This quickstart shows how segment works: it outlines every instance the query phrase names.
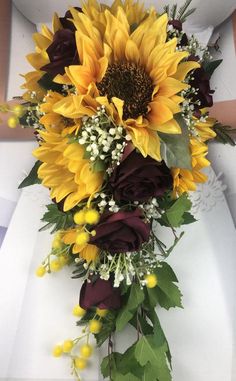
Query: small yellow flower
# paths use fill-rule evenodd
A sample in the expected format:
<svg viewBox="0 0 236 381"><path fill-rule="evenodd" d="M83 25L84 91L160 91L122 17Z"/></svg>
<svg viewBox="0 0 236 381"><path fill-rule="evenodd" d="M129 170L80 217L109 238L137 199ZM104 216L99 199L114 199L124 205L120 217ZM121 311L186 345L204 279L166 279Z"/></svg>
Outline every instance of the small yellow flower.
<svg viewBox="0 0 236 381"><path fill-rule="evenodd" d="M8 126L8 127L12 128L16 128L19 123L19 119L15 116L11 116L8 120L7 122Z"/></svg>
<svg viewBox="0 0 236 381"><path fill-rule="evenodd" d="M83 210L85 209L81 210L75 213L74 216L74 222L78 225L84 225L85 223L85 210Z"/></svg>
<svg viewBox="0 0 236 381"><path fill-rule="evenodd" d="M149 274L145 277L146 283L147 288L152 288L156 287L157 283L157 278L155 274Z"/></svg>
<svg viewBox="0 0 236 381"><path fill-rule="evenodd" d="M88 344L83 344L85 345L81 346L80 351L81 356L85 358L89 358L92 354L93 350L93 347L92 346Z"/></svg>
<svg viewBox="0 0 236 381"><path fill-rule="evenodd" d="M63 348L63 352L66 353L72 352L71 351L74 345L73 341L69 339L70 340L65 340L62 347Z"/></svg>
<svg viewBox="0 0 236 381"><path fill-rule="evenodd" d="M84 245L89 242L90 237L88 232L83 231L83 232L78 233L76 237L76 244L80 246Z"/></svg>
<svg viewBox="0 0 236 381"><path fill-rule="evenodd" d="M98 210L92 209L87 209L89 210L85 211L85 222L91 225L97 224L99 220L100 216L98 212L96 211Z"/></svg>
<svg viewBox="0 0 236 381"><path fill-rule="evenodd" d="M80 370L82 370L86 368L87 364L87 360L80 357L76 357L74 360L75 367Z"/></svg>
<svg viewBox="0 0 236 381"><path fill-rule="evenodd" d="M63 351L63 349L61 345L56 345L53 349L52 353L54 357L60 357L62 355Z"/></svg>
<svg viewBox="0 0 236 381"><path fill-rule="evenodd" d="M61 268L61 264L59 260L60 259L55 259L51 261L50 264L50 268L52 272L56 272L60 270Z"/></svg>
<svg viewBox="0 0 236 381"><path fill-rule="evenodd" d="M98 334L101 331L102 327L102 323L100 321L93 319L89 321L89 331L94 334Z"/></svg>
<svg viewBox="0 0 236 381"><path fill-rule="evenodd" d="M15 105L12 110L14 114L18 117L22 117L24 115L25 111L25 109L22 105L18 104L19 105Z"/></svg>
<svg viewBox="0 0 236 381"><path fill-rule="evenodd" d="M45 267L43 266L39 266L36 270L36 276L41 277L43 277L45 275L46 271Z"/></svg>
<svg viewBox="0 0 236 381"><path fill-rule="evenodd" d="M81 307L79 306L81 305L75 305L72 311L73 315L77 317L83 317L85 315L86 311L86 310Z"/></svg>

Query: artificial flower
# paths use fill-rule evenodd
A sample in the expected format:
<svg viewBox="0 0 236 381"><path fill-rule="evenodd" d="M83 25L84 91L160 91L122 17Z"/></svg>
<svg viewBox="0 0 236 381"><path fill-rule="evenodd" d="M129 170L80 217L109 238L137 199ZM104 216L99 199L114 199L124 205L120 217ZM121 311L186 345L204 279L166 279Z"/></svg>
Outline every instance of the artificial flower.
<svg viewBox="0 0 236 381"><path fill-rule="evenodd" d="M69 118L73 117L75 109L74 105L77 104L77 114L87 115L82 98L86 97L92 86L97 89L96 101L105 105L113 104L117 110L120 120L131 136L134 146L138 148L144 157L148 155L161 162L159 132L170 133L181 133L181 129L173 116L181 110L179 105L184 99L177 94L190 86L183 82L188 72L200 66L197 62L181 62L184 58L188 57L189 53L176 51L177 39L174 38L166 43L168 18L166 14L159 16L153 11L140 23L134 31L130 27L127 17L122 7L118 7L114 15L108 10L104 11L105 21L103 29L88 16L77 12L76 30L76 41L81 64L70 66L65 69L66 76L57 76L55 80L61 83L68 83L68 79L76 87L78 95L71 96L66 98L54 106L55 111ZM91 108L89 102L87 106L89 115Z"/></svg>
<svg viewBox="0 0 236 381"><path fill-rule="evenodd" d="M131 201L142 201L140 202L148 201L151 197L163 195L166 190L172 186L172 179L170 171L164 163L160 163L149 157L144 158L142 155L135 150L134 150L127 155L124 151L124 157L119 166L116 167L109 180L109 184L112 189L114 199L120 201L120 200Z"/></svg>
<svg viewBox="0 0 236 381"><path fill-rule="evenodd" d="M121 305L121 294L119 289L114 287L112 280L104 280L100 278L96 278L98 279L94 280L85 281L81 288L80 295L80 300L79 305L84 309L89 309L93 307L97 307L100 309L119 309Z"/></svg>
<svg viewBox="0 0 236 381"><path fill-rule="evenodd" d="M192 138L190 141L190 146L192 158L192 169L174 168L171 170L173 178L173 192L175 197L183 193L191 191L195 191L197 187L196 184L198 183L202 183L206 182L207 178L205 174L200 171L211 164L206 158L208 151L207 145L199 141L198 139Z"/></svg>
<svg viewBox="0 0 236 381"><path fill-rule="evenodd" d="M62 134L53 130L53 128L48 128L47 131L40 131L40 136L43 141L40 143L40 147L33 151L34 156L42 163L38 171L38 177L42 180L42 184L50 189L51 198L56 200L56 202L64 201L64 211L67 211L71 209L81 201L93 195L100 190L100 188L103 182L103 174L100 172L93 172L89 160L83 158L84 156L84 148L77 143L73 143L69 144L68 138L62 136Z"/></svg>
<svg viewBox="0 0 236 381"><path fill-rule="evenodd" d="M118 253L130 252L138 250L144 242L148 241L150 232L150 225L144 221L142 213L140 209L136 209L132 211L120 211L116 213L105 212L101 217L100 222L95 226L96 235L90 239L90 243L94 244L103 250L107 251L113 254Z"/></svg>
<svg viewBox="0 0 236 381"><path fill-rule="evenodd" d="M92 261L94 262L98 258L99 252L100 251L98 247L92 244L87 243L83 245L80 246L76 244L76 238L78 233L77 229L72 228L74 229L70 229L66 230L62 236L62 240L65 244L73 246L72 247L72 253L75 255L79 254L78 255L89 263Z"/></svg>
<svg viewBox="0 0 236 381"><path fill-rule="evenodd" d="M40 69L49 73L54 77L58 74L64 74L65 70L65 67L71 65L75 65L79 63L79 59L77 49L76 50L75 32L68 29L61 29L54 34L52 43L47 47L46 51L48 55L50 62L40 68Z"/></svg>

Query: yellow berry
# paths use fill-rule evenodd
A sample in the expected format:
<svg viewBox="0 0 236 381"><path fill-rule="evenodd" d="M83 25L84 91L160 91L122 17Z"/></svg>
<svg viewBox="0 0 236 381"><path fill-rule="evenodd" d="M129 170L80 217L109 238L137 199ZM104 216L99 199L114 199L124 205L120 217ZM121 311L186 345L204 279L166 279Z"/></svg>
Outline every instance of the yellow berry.
<svg viewBox="0 0 236 381"><path fill-rule="evenodd" d="M22 105L18 104L19 105L15 105L12 110L17 117L22 117L24 115L25 111L25 109Z"/></svg>
<svg viewBox="0 0 236 381"><path fill-rule="evenodd" d="M100 321L93 319L89 321L89 331L94 334L98 334L101 330L102 326L102 323Z"/></svg>
<svg viewBox="0 0 236 381"><path fill-rule="evenodd" d="M83 232L78 233L76 237L76 244L80 246L85 244L89 241L90 237L88 232L83 231Z"/></svg>
<svg viewBox="0 0 236 381"><path fill-rule="evenodd" d="M82 370L86 368L87 364L87 360L79 357L76 357L74 360L75 367L80 370Z"/></svg>
<svg viewBox="0 0 236 381"><path fill-rule="evenodd" d="M62 255L58 258L62 267L66 265L68 262L68 257L64 255Z"/></svg>
<svg viewBox="0 0 236 381"><path fill-rule="evenodd" d="M12 128L16 128L19 123L19 119L17 117L13 116L11 116L8 120L7 122L8 126L8 127Z"/></svg>
<svg viewBox="0 0 236 381"><path fill-rule="evenodd" d="M77 212L74 215L74 221L77 225L81 225L85 224L85 210L81 210Z"/></svg>
<svg viewBox="0 0 236 381"><path fill-rule="evenodd" d="M93 209L87 209L89 210L85 211L85 222L88 224L93 225L98 223L100 216L97 210Z"/></svg>
<svg viewBox="0 0 236 381"><path fill-rule="evenodd" d="M97 308L96 310L96 314L101 317L105 317L107 315L108 311L107 309L101 309Z"/></svg>
<svg viewBox="0 0 236 381"><path fill-rule="evenodd" d="M93 350L93 347L92 346L88 344L83 344L85 345L81 346L80 351L81 356L85 358L89 358L92 354Z"/></svg>
<svg viewBox="0 0 236 381"><path fill-rule="evenodd" d="M65 340L63 344L63 351L64 353L68 353L71 352L72 348L73 348L74 344L72 340Z"/></svg>
<svg viewBox="0 0 236 381"><path fill-rule="evenodd" d="M52 353L54 357L60 357L62 355L63 351L63 349L61 345L56 345L53 349Z"/></svg>
<svg viewBox="0 0 236 381"><path fill-rule="evenodd" d="M93 230L89 233L94 237L96 234L96 230Z"/></svg>
<svg viewBox="0 0 236 381"><path fill-rule="evenodd" d="M59 260L60 259L55 259L51 261L50 264L50 268L52 272L56 272L60 270L61 268L61 264Z"/></svg>
<svg viewBox="0 0 236 381"><path fill-rule="evenodd" d="M147 274L145 278L146 282L146 286L149 288L153 288L156 287L157 283L157 278L155 274L148 274L148 276Z"/></svg>
<svg viewBox="0 0 236 381"><path fill-rule="evenodd" d="M36 270L36 275L39 277L43 277L45 275L46 271L45 267L41 266L39 266Z"/></svg>
<svg viewBox="0 0 236 381"><path fill-rule="evenodd" d="M81 305L78 305L74 306L74 307L72 312L74 316L79 317L83 317L85 315L86 311L86 310L81 307L79 306Z"/></svg>
<svg viewBox="0 0 236 381"><path fill-rule="evenodd" d="M57 239L54 239L52 243L52 248L55 249L60 249L62 247L62 243L61 240Z"/></svg>

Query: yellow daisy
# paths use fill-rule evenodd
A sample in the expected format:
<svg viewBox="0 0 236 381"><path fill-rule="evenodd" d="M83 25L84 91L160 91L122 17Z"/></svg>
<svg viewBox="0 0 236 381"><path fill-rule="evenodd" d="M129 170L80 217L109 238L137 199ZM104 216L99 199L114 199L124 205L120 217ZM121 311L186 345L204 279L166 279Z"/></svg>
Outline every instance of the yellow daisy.
<svg viewBox="0 0 236 381"><path fill-rule="evenodd" d="M56 81L68 84L68 80L76 87L78 95L73 95L68 99L66 98L54 106L54 111L66 117L73 118L74 105L82 104L81 98L86 97L92 86L96 88L97 93L96 101L100 103L113 104L116 109L122 123L132 137L133 144L137 147L144 156L149 155L160 162L161 158L158 132L171 133L181 133L181 129L173 116L181 110L179 105L184 99L177 94L188 87L184 80L189 71L200 66L195 62L181 62L189 53L176 51L177 40L174 38L166 43L168 18L166 14L158 17L154 10L132 31L130 27L130 23L123 8L118 6L114 15L107 8L104 12L105 22L102 28L90 18L95 10L91 6L89 15L77 12L76 33L76 42L81 64L72 66L65 69L65 76L56 76ZM77 114L87 114L85 109L81 112L77 106Z"/></svg>

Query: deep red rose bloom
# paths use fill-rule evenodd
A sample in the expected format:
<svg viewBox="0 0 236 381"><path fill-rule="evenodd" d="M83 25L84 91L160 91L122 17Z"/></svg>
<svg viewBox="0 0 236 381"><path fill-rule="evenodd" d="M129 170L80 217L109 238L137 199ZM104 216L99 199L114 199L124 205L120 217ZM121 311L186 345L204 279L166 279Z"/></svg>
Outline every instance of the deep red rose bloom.
<svg viewBox="0 0 236 381"><path fill-rule="evenodd" d="M51 45L46 50L50 59L50 63L42 67L41 66L41 70L46 71L54 77L58 74L64 74L66 70L64 70L67 66L79 64L79 60L77 50L75 38L75 33L69 29L62 29L57 31L54 35L53 41Z"/></svg>
<svg viewBox="0 0 236 381"><path fill-rule="evenodd" d="M111 280L106 281L99 278L95 282L91 282L85 281L81 288L80 295L80 301L79 303L82 308L87 309L94 307L97 307L101 309L119 309L121 305L121 297L119 288L114 288Z"/></svg>
<svg viewBox="0 0 236 381"><path fill-rule="evenodd" d="M155 196L162 196L167 189L170 188L173 180L170 171L164 163L159 163L150 157L144 157L134 149L130 154L129 153L116 168L113 173L109 181L109 184L112 189L114 199L120 201L122 200L127 201L139 201L143 202Z"/></svg>
<svg viewBox="0 0 236 381"><path fill-rule="evenodd" d="M65 14L65 16L59 18L60 22L64 29L70 29L71 31L75 31L76 29L73 22L72 22L69 20L73 18L71 12L68 10ZM77 11L82 13L82 9L79 7L72 7L77 10Z"/></svg>
<svg viewBox="0 0 236 381"><path fill-rule="evenodd" d="M215 91L210 89L210 76L202 67L195 70L192 75L193 79L188 83L193 87L199 89L197 95L191 95L192 100L195 101L200 100L201 104L196 108L199 109L206 107L211 107L213 104L213 98L211 94L213 94L214 92Z"/></svg>
<svg viewBox="0 0 236 381"><path fill-rule="evenodd" d="M102 216L99 223L95 229L97 234L89 241L94 244L100 248L114 254L116 253L131 252L138 250L143 243L149 239L150 229L150 225L144 222L142 212L138 209L131 211L120 211L116 213L105 212Z"/></svg>

